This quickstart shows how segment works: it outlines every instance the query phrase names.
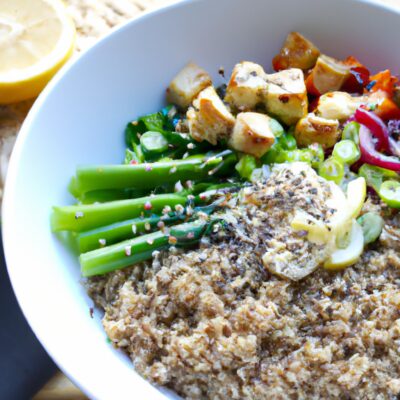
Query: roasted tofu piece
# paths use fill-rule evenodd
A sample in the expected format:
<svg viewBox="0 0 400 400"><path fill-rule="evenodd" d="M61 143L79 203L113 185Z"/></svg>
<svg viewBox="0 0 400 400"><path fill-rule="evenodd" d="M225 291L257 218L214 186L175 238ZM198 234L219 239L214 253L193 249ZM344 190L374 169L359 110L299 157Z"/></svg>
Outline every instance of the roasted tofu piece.
<svg viewBox="0 0 400 400"><path fill-rule="evenodd" d="M336 119L342 122L346 120L352 116L360 105L367 103L368 100L366 96L352 97L349 93L336 91L338 92L330 92L323 95L319 98L317 107L315 111L315 114L320 117L327 119Z"/></svg>
<svg viewBox="0 0 400 400"><path fill-rule="evenodd" d="M237 64L234 68L226 91L226 95L224 100L238 110L242 111L249 110L253 110L258 103L263 103L267 89L267 84L265 80L265 72L262 66L248 61L244 61Z"/></svg>
<svg viewBox="0 0 400 400"><path fill-rule="evenodd" d="M167 89L167 101L176 105L182 109L187 109L197 95L204 89L213 84L210 75L204 70L190 61L174 78Z"/></svg>
<svg viewBox="0 0 400 400"><path fill-rule="evenodd" d="M252 112L243 112L238 114L236 120L232 134L229 141L229 146L238 151L252 155L258 158L262 157L271 147L275 140L273 120L268 116L264 114Z"/></svg>
<svg viewBox="0 0 400 400"><path fill-rule="evenodd" d="M338 91L349 77L351 67L333 58L324 55L320 55L314 67L306 80L306 85L308 93L318 96L327 93L327 92Z"/></svg>
<svg viewBox="0 0 400 400"><path fill-rule="evenodd" d="M305 147L311 144L316 143L321 144L324 149L332 148L340 138L341 134L339 127L339 121L336 119L328 119L316 116L314 113L310 113L305 117L299 120L295 128L294 135L299 147Z"/></svg>
<svg viewBox="0 0 400 400"><path fill-rule="evenodd" d="M300 119L306 115L308 110L308 102L307 93L304 81L304 76L302 70L298 69L288 69L272 74L266 75L266 79L268 86L267 93L265 99L265 106L268 113L274 116L286 125L294 125Z"/></svg>
<svg viewBox="0 0 400 400"><path fill-rule="evenodd" d="M274 70L278 71L291 68L298 68L305 70L312 68L315 64L320 53L319 49L311 42L299 33L297 32L291 32L287 37L281 49L279 54L274 57L272 62Z"/></svg>
<svg viewBox="0 0 400 400"><path fill-rule="evenodd" d="M226 139L229 137L235 122L235 118L234 117L220 98L213 87L209 86L201 92L193 102L193 106L187 111L187 118L189 126L189 130L191 135L195 140L200 141L206 140L215 146L220 139Z"/></svg>

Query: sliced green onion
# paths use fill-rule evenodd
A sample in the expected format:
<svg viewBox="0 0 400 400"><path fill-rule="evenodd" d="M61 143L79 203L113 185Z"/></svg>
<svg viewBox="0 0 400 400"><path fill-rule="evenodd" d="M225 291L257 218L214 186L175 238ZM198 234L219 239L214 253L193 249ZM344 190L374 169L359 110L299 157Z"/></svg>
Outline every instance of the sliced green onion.
<svg viewBox="0 0 400 400"><path fill-rule="evenodd" d="M382 200L388 205L393 208L400 208L400 183L397 181L392 180L388 180L384 182L383 182L379 189L378 193Z"/></svg>
<svg viewBox="0 0 400 400"><path fill-rule="evenodd" d="M333 151L333 156L341 162L350 165L357 161L360 157L360 152L357 146L354 141L348 140L343 140L335 144Z"/></svg>
<svg viewBox="0 0 400 400"><path fill-rule="evenodd" d="M360 124L354 121L349 123L344 127L342 134L342 140L349 140L353 141L356 145L359 145L359 134Z"/></svg>
<svg viewBox="0 0 400 400"><path fill-rule="evenodd" d="M324 178L328 180L334 181L336 184L340 184L343 178L344 174L344 165L334 157L331 157L326 160L322 162L318 170L319 175Z"/></svg>

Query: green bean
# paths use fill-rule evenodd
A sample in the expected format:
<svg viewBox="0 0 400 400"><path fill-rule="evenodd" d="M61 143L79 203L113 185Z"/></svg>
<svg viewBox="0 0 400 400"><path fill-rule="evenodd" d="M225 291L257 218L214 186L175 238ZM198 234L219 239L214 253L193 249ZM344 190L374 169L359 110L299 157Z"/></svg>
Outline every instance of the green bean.
<svg viewBox="0 0 400 400"><path fill-rule="evenodd" d="M98 204L82 205L75 205L60 207L53 207L53 211L51 217L51 226L53 231L61 231L65 230L79 232L91 229L132 218L137 218L148 211L152 213L160 213L166 205L173 207L179 204L184 206L187 200L186 197L175 194L161 194L153 197L151 196L134 199L122 200Z"/></svg>
<svg viewBox="0 0 400 400"><path fill-rule="evenodd" d="M372 212L368 212L359 217L357 221L363 229L364 240L364 244L368 244L376 241L379 237L382 231L384 225L384 221L382 217L376 213Z"/></svg>
<svg viewBox="0 0 400 400"><path fill-rule="evenodd" d="M128 165L106 165L78 167L76 177L74 181L74 192L82 194L89 191L105 189L124 189L128 188L145 189L151 189L158 186L179 181L194 180L200 180L214 175L219 176L228 175L232 173L232 168L237 159L234 153L230 152L223 156L211 155L195 156L182 160L178 160L170 162L159 162L146 164Z"/></svg>
<svg viewBox="0 0 400 400"><path fill-rule="evenodd" d="M151 259L153 252L162 250L167 248L171 245L187 246L192 245L199 241L206 229L209 223L205 221L198 220L193 222L172 227L169 234L159 231L141 236L99 249L88 252L80 255L80 260L82 275L85 277L104 274L119 269L124 268L139 262Z"/></svg>

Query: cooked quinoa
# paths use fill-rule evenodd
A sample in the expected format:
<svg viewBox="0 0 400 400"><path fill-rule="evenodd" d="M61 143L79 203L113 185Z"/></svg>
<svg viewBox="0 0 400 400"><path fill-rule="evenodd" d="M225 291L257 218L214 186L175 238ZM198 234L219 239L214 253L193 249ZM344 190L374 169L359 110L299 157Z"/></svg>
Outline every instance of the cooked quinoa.
<svg viewBox="0 0 400 400"><path fill-rule="evenodd" d="M396 399L400 391L400 223L398 215L388 215L388 211L377 202L368 201L364 208L380 212L387 220L380 241L370 246L357 264L342 271L333 273L317 267L324 256L323 247L312 244L299 232L293 232L287 224L296 207L302 207L318 218L329 218L331 211L324 206L323 199L329 189L314 176L299 176L274 173L269 180L248 189L253 203L238 207L234 205L227 212L228 228L213 234L208 242L202 242L199 249L188 252L172 251L156 254L152 263L138 265L87 281L89 293L104 312L103 325L114 346L122 349L130 356L137 371L155 383L169 387L184 398L193 399ZM261 256L266 252L272 252L271 263L283 254L288 263L299 269L308 268L315 271L300 281L287 280L271 273L275 268L264 268Z"/></svg>

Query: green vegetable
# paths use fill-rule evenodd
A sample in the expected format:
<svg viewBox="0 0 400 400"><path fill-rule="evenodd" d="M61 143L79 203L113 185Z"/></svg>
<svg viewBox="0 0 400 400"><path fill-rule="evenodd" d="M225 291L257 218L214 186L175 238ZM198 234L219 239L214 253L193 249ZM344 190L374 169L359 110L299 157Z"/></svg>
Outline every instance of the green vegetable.
<svg viewBox="0 0 400 400"><path fill-rule="evenodd" d="M155 153L159 154L164 152L168 150L168 142L162 133L153 131L148 131L141 135L140 141L141 147L145 153Z"/></svg>
<svg viewBox="0 0 400 400"><path fill-rule="evenodd" d="M278 140L280 145L283 150L295 150L297 147L297 143L295 138L292 134L288 133L283 133L279 138Z"/></svg>
<svg viewBox="0 0 400 400"><path fill-rule="evenodd" d="M132 218L137 218L148 211L152 213L160 213L165 206L175 207L177 204L186 205L186 197L175 194L162 194L153 197L151 196L134 199L122 200L98 204L82 205L75 205L60 207L53 207L53 212L51 216L51 227L54 232L63 230L79 232L91 229Z"/></svg>
<svg viewBox="0 0 400 400"><path fill-rule="evenodd" d="M209 224L208 222L198 220L191 223L187 223L173 227L170 231L169 235L159 231L141 236L99 249L85 253L80 255L80 260L82 275L85 277L104 274L119 269L127 267L136 263L150 259L154 251L162 250L167 248L171 245L185 246L194 244L201 238Z"/></svg>
<svg viewBox="0 0 400 400"><path fill-rule="evenodd" d="M364 177L368 186L371 187L378 193L383 182L388 179L395 180L399 179L399 175L395 172L391 170L367 164L363 164L358 172L359 176Z"/></svg>
<svg viewBox="0 0 400 400"><path fill-rule="evenodd" d="M135 237L142 233L155 230L160 221L167 226L172 224L184 218L184 216L179 216L175 213L171 213L172 215L166 215L164 219L156 215L146 218L136 218L104 226L87 231L78 233L77 238L78 247L81 254L83 253L111 245L127 239Z"/></svg>
<svg viewBox="0 0 400 400"><path fill-rule="evenodd" d="M283 127L276 119L270 118L269 122L270 128L275 137L276 138L277 138L284 134L285 132Z"/></svg>
<svg viewBox="0 0 400 400"><path fill-rule="evenodd" d="M354 121L347 124L346 125L343 130L342 135L342 140L350 140L354 142L358 147L359 143L359 134L360 124Z"/></svg>
<svg viewBox="0 0 400 400"><path fill-rule="evenodd" d="M357 221L363 230L364 239L364 243L367 244L374 242L378 239L382 231L384 225L384 221L381 216L373 212L368 212L357 219Z"/></svg>
<svg viewBox="0 0 400 400"><path fill-rule="evenodd" d="M318 171L319 175L324 178L328 180L334 181L336 184L340 184L343 178L345 170L343 164L334 157L330 157L320 164Z"/></svg>
<svg viewBox="0 0 400 400"><path fill-rule="evenodd" d="M348 140L343 140L335 144L333 151L333 156L341 162L350 165L356 162L360 157L360 152L357 146L354 141Z"/></svg>
<svg viewBox="0 0 400 400"><path fill-rule="evenodd" d="M400 182L393 180L387 180L381 184L380 188L378 192L379 195L382 200L391 207L394 208L400 208Z"/></svg>
<svg viewBox="0 0 400 400"><path fill-rule="evenodd" d="M202 207L195 207L189 215L186 208L181 213L175 212L169 212L162 215L154 215L144 218L136 218L114 223L87 231L78 233L76 237L80 253L83 253L111 245L121 241L135 237L143 233L161 229L165 226L171 225L183 220L196 218L200 212L209 215L220 205L221 201L219 199L213 203Z"/></svg>
<svg viewBox="0 0 400 400"><path fill-rule="evenodd" d="M312 167L315 168L319 168L320 164L324 161L325 155L322 145L316 143L308 146L308 150L310 151L312 156L311 163Z"/></svg>
<svg viewBox="0 0 400 400"><path fill-rule="evenodd" d="M246 154L241 157L239 161L236 165L235 168L236 170L242 178L249 180L253 171L257 168L257 162L255 157L247 154Z"/></svg>
<svg viewBox="0 0 400 400"><path fill-rule="evenodd" d="M271 164L275 163L279 155L283 150L278 140L279 139L275 139L275 142L267 152L267 153L262 156L260 161L264 164Z"/></svg>
<svg viewBox="0 0 400 400"><path fill-rule="evenodd" d="M231 174L233 166L237 159L235 154L228 150L222 153L216 154L192 156L185 159L167 162L158 162L145 164L127 165L112 165L86 166L77 168L76 178L74 178L74 194L81 195L89 191L108 189L124 189L128 188L145 189L151 189L166 184L174 183L178 181L195 180L200 180L214 176L222 176Z"/></svg>

